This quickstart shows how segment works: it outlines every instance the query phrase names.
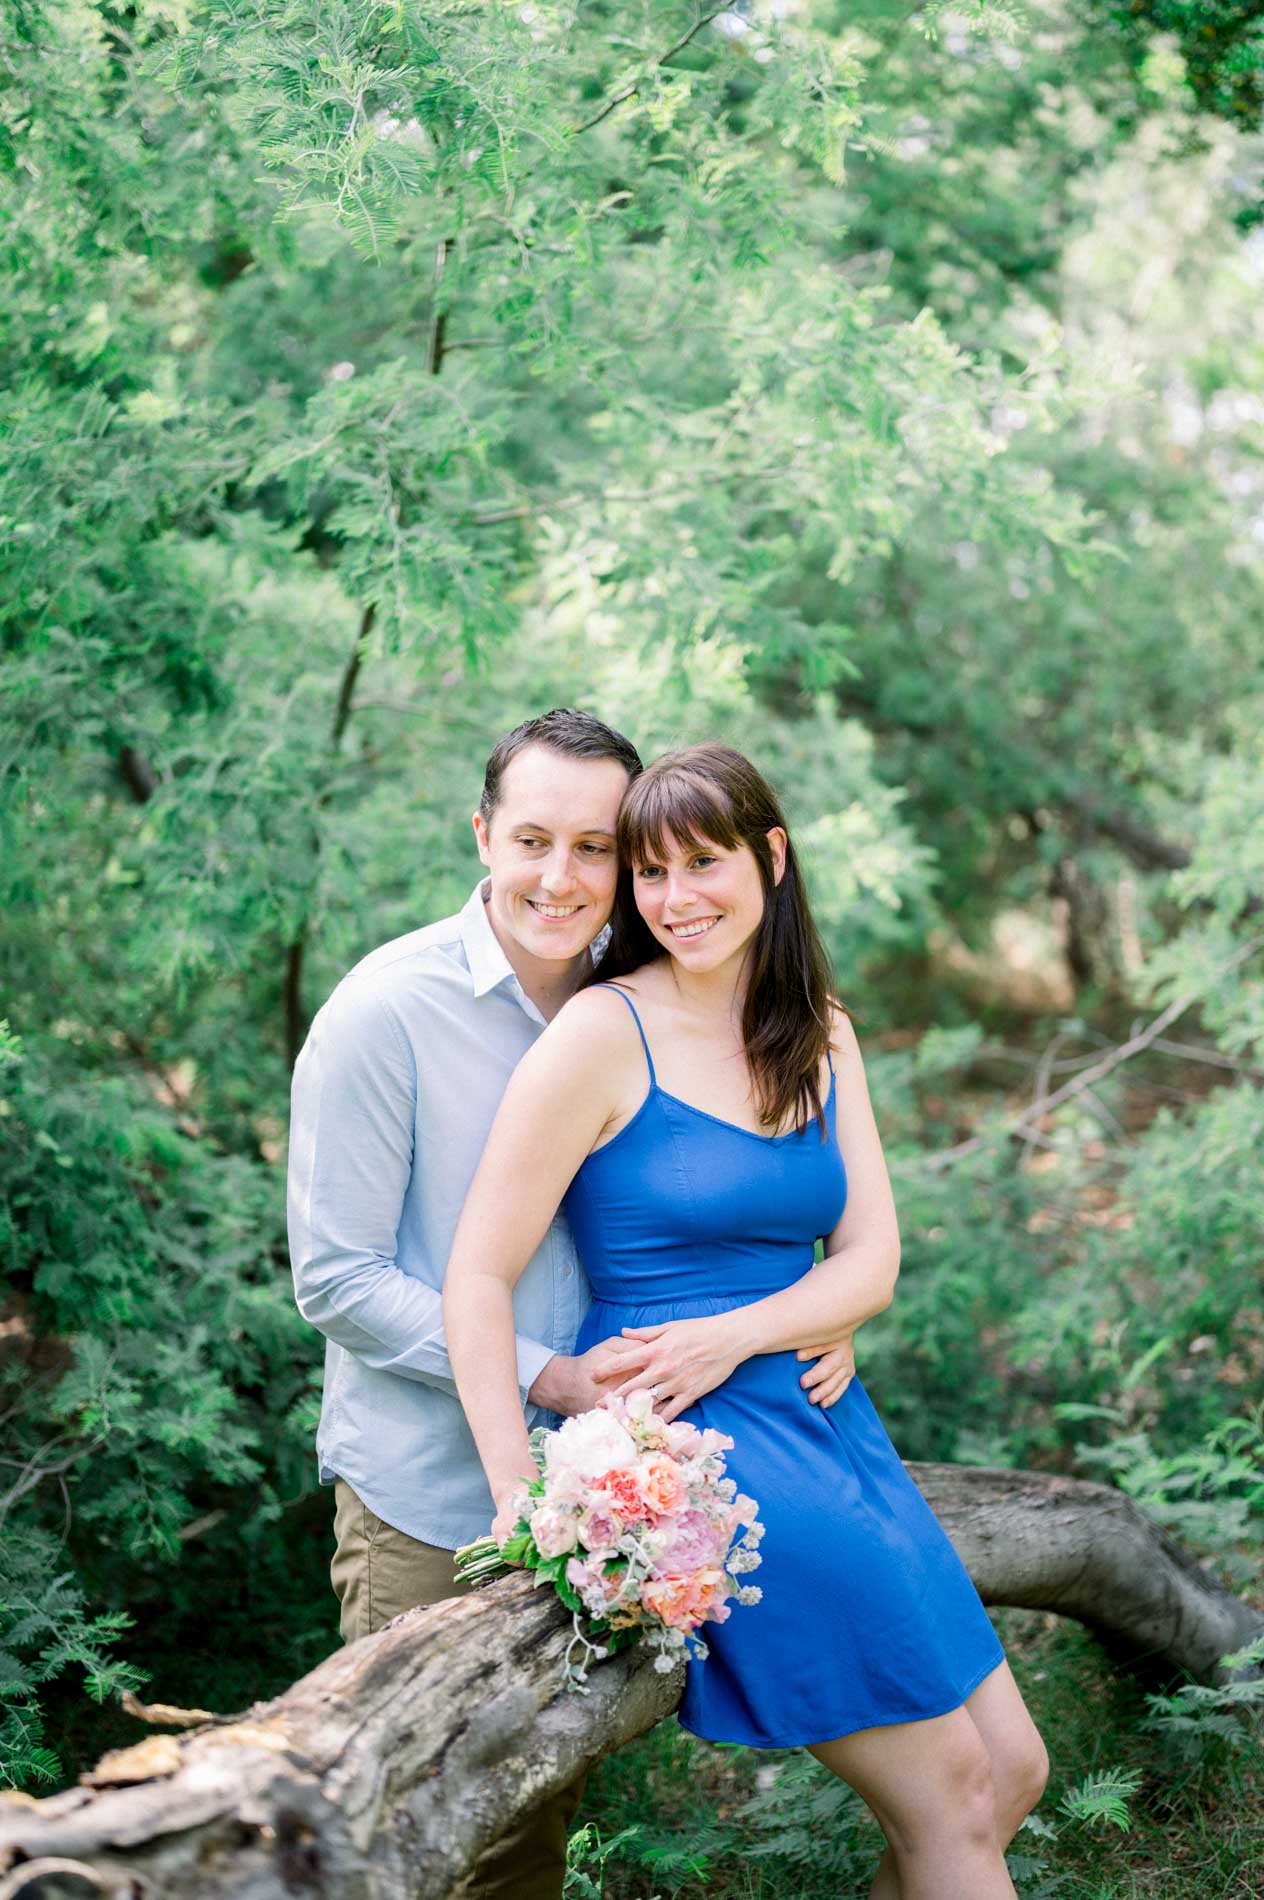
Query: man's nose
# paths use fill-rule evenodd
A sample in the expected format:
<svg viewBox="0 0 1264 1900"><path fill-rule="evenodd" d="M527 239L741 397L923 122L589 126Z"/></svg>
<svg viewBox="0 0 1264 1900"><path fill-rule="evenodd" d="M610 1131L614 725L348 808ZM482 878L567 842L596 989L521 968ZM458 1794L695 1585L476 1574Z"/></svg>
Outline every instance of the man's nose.
<svg viewBox="0 0 1264 1900"><path fill-rule="evenodd" d="M559 894L574 888L574 869L568 852L559 851L550 856L541 874L541 884L550 892Z"/></svg>

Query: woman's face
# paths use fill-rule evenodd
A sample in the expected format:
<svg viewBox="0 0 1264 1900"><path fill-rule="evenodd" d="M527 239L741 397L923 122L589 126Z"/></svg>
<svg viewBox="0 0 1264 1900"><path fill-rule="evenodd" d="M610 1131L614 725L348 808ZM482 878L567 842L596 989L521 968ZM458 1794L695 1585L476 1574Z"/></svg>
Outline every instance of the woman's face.
<svg viewBox="0 0 1264 1900"><path fill-rule="evenodd" d="M637 908L654 937L687 970L704 975L743 953L761 924L764 908L764 892L757 860L747 844L731 849L708 842L683 847L668 835L662 858L649 858L633 866L633 887ZM775 881L779 883L784 869L786 835L776 827L768 832Z"/></svg>

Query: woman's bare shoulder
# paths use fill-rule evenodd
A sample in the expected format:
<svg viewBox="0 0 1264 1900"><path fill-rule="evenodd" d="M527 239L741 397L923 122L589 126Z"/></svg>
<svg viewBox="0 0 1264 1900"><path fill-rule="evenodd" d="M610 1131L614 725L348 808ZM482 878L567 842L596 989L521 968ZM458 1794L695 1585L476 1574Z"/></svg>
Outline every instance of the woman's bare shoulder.
<svg viewBox="0 0 1264 1900"><path fill-rule="evenodd" d="M831 1005L830 1047L835 1056L845 1059L860 1060L859 1044L851 1018L844 1007L835 1000Z"/></svg>
<svg viewBox="0 0 1264 1900"><path fill-rule="evenodd" d="M594 985L578 992L565 1004L549 1025L542 1040L549 1039L552 1043L582 1047L587 1054L616 1052L630 1041L639 1048L639 1039L628 1001L634 994L631 985L620 979L618 990L607 984Z"/></svg>
<svg viewBox="0 0 1264 1900"><path fill-rule="evenodd" d="M533 1113L565 1101L572 1121L583 1122L590 1112L600 1120L621 1102L638 1062L643 1062L637 1029L627 1005L611 992L595 987L579 992L565 1003L518 1063L507 1093L517 1104L531 1103Z"/></svg>

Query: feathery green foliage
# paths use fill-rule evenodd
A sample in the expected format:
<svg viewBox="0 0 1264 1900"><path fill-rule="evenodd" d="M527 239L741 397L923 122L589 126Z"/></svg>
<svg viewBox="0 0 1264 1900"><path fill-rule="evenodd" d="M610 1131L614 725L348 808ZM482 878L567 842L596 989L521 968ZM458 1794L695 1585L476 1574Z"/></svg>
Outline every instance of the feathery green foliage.
<svg viewBox="0 0 1264 1900"><path fill-rule="evenodd" d="M162 1698L231 1709L280 1686L334 1644L325 1507L311 1469L320 1344L291 1308L280 1217L288 1066L313 1011L358 954L463 900L476 871L468 830L485 752L500 730L550 703L585 703L634 733L645 751L716 733L754 753L784 790L863 1047L899 1193L906 1259L895 1306L862 1335L862 1369L904 1453L1109 1475L1248 1589L1260 1507L1259 1099L1264 676L1259 467L1259 29L1252 6L896 5L510 4L15 0L0 27L0 202L8 292L0 318L0 915L0 1195L2 1774L30 1786L64 1775L126 1730L111 1699L147 1677ZM764 1785L723 1756L709 1795L734 1813L654 1832L629 1790L575 1848L575 1892L730 1880L719 1892L803 1892L793 1828L805 1803L835 1883L864 1878L873 1831L805 1764ZM1136 1788L1127 1851L1162 1858L1163 1828L1225 1830L1197 1760L1225 1760L1239 1691L1175 1689L1150 1712L1172 1742L1171 1782ZM1091 1757L1059 1694L1088 1665L1050 1638L1051 1719L1083 1777L1128 1770L1146 1708L1121 1708L1107 1762ZM1077 1823L1023 1836L1023 1893L1071 1893L1097 1851ZM1183 1006L1162 1038L1097 1078L1091 1066L1157 1013ZM681 1770L669 1729L644 1744L656 1786Z"/></svg>

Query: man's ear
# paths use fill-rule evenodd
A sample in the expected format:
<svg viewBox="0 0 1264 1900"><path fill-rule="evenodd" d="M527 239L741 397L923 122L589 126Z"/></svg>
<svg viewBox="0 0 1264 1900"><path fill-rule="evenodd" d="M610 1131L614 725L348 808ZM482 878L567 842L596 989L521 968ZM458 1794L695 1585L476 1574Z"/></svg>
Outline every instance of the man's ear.
<svg viewBox="0 0 1264 1900"><path fill-rule="evenodd" d="M472 822L479 856L481 861L485 866L490 865L489 844L489 828L480 810L473 814Z"/></svg>
<svg viewBox="0 0 1264 1900"><path fill-rule="evenodd" d="M784 875L787 844L787 833L782 827L773 827L766 833L771 855L774 885L779 885Z"/></svg>

